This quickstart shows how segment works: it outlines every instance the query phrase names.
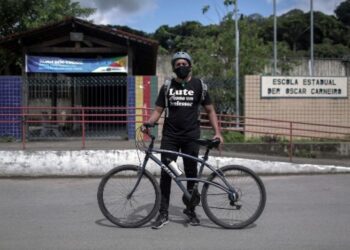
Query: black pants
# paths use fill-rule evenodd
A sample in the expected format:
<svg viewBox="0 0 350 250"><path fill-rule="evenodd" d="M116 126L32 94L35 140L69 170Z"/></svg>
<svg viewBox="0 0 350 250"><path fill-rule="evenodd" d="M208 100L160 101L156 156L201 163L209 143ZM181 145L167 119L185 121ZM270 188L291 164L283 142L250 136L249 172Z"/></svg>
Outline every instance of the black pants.
<svg viewBox="0 0 350 250"><path fill-rule="evenodd" d="M176 139L163 136L161 143L161 149L176 151L191 155L197 157L199 153L199 145L194 142L193 139ZM161 198L160 213L168 213L169 203L170 199L171 185L172 178L162 169L160 180ZM183 157L184 167L186 177L191 178L197 177L197 162L188 158ZM165 164L169 163L167 159L177 161L176 156L164 153L161 156L161 161ZM193 190L194 183L196 182L190 181L187 184L187 188L189 191Z"/></svg>

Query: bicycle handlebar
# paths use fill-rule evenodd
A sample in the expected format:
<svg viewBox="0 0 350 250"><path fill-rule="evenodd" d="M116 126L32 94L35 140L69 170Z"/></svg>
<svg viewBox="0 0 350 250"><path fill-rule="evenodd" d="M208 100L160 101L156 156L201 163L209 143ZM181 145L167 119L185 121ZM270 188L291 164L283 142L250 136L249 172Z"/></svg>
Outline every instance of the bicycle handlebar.
<svg viewBox="0 0 350 250"><path fill-rule="evenodd" d="M143 123L143 127L144 126L147 128L155 128L153 127L160 125L157 123Z"/></svg>
<svg viewBox="0 0 350 250"><path fill-rule="evenodd" d="M155 136L150 133L150 129L153 128L159 124L157 123L152 123L154 124L148 123L143 123L141 127L140 128L141 132L148 135L153 141L155 138Z"/></svg>
<svg viewBox="0 0 350 250"><path fill-rule="evenodd" d="M210 150L210 149L217 148L220 144L221 142L219 138L215 138L213 139L200 139L194 140L198 145L203 146ZM155 138L156 137L152 134L151 133L150 129L154 127L160 125L157 123L144 123L140 128L141 132L148 135L153 141Z"/></svg>

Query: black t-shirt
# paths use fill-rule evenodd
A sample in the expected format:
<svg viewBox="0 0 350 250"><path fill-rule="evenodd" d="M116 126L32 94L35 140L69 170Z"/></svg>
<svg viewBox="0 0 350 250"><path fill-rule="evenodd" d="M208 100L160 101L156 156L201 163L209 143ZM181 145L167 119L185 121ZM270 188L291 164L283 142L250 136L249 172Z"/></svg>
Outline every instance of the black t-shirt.
<svg viewBox="0 0 350 250"><path fill-rule="evenodd" d="M204 100L202 100L202 85L200 80L196 78L192 78L189 82L183 85L172 79L171 82L167 97L168 99L169 115L165 119L163 130L163 135L179 139L192 139L199 138L200 132L198 117L199 105L211 105L211 100L206 90ZM165 94L167 87L163 84L156 101L156 105L165 108Z"/></svg>

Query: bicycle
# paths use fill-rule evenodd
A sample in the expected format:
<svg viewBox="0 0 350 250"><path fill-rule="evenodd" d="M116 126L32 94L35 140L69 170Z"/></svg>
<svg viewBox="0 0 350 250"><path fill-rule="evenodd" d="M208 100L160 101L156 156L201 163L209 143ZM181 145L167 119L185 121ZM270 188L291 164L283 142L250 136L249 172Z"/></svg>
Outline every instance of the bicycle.
<svg viewBox="0 0 350 250"><path fill-rule="evenodd" d="M150 160L167 172L183 192L183 202L195 206L201 202L204 211L210 220L223 228L236 229L244 228L256 221L263 212L266 201L266 192L263 182L255 172L243 166L229 165L217 168L208 163L209 151L220 144L220 140L198 139L196 143L207 148L202 158L198 158L179 152L160 149L154 147L155 137L150 131L153 126L147 125L147 134L150 139L148 147L140 128L137 131L136 146L137 152L142 151L146 154L142 162L139 157L140 165L127 165L117 166L104 175L99 185L97 196L99 208L105 217L111 222L121 227L130 228L139 227L150 221L156 214L160 205L160 189L157 181L153 174L146 169L147 165ZM171 164L167 165L162 163L155 153L165 153L190 158L200 163L198 174L197 178L188 178L178 172ZM195 190L191 194L182 182L195 181ZM211 173L206 179L203 172L205 166ZM198 183L203 183L201 195L198 191Z"/></svg>

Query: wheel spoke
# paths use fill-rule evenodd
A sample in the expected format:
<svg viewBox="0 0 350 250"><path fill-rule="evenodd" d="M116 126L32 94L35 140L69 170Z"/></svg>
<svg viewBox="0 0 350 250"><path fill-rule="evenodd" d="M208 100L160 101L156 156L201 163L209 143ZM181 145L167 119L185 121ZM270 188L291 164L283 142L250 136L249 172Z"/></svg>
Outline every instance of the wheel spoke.
<svg viewBox="0 0 350 250"><path fill-rule="evenodd" d="M153 176L146 172L142 177L138 186L131 197L127 198L132 190L133 190L136 183L138 171L137 166L122 166L110 171L102 180L99 187L98 198L100 209L107 219L116 224L123 227L136 227L147 223L157 212L160 200L159 188Z"/></svg>
<svg viewBox="0 0 350 250"><path fill-rule="evenodd" d="M260 215L264 208L266 196L265 195L265 189L262 183L258 177L250 171L243 167L237 166L226 166L221 169L226 179L234 189L238 196L236 201L231 201L229 194L225 192L221 189L213 185L208 184L204 186L202 193L202 205L204 210L210 219L218 225L229 228L242 228L254 222ZM225 187L226 186L219 176L215 176L210 180Z"/></svg>

